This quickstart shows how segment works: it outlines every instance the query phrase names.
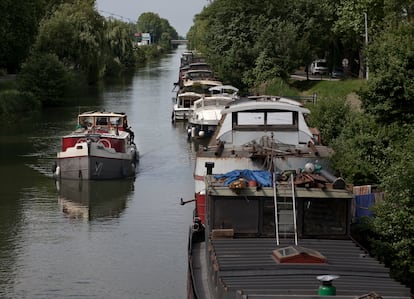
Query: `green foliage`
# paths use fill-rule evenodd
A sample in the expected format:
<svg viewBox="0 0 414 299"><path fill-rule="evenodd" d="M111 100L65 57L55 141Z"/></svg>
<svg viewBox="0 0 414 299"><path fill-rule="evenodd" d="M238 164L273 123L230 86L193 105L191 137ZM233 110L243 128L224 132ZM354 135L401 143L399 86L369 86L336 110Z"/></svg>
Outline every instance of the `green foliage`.
<svg viewBox="0 0 414 299"><path fill-rule="evenodd" d="M166 19L161 18L157 13L148 12L140 15L137 22L137 28L138 32L145 33L151 33L152 39L152 43L158 44L159 43L168 50L170 46L169 40L178 38L178 34L176 31L169 23Z"/></svg>
<svg viewBox="0 0 414 299"><path fill-rule="evenodd" d="M381 134L378 127L372 118L360 113L356 112L348 116L348 119L340 121L340 125L342 125L340 135L331 143L334 150L334 154L332 161L334 166L346 180L357 185L374 184L380 182L379 171L381 161L379 157L383 157L382 152L383 140L381 140Z"/></svg>
<svg viewBox="0 0 414 299"><path fill-rule="evenodd" d="M314 127L318 127L322 137L322 142L325 144L331 144L333 140L341 134L342 130L345 125L349 120L351 112L351 108L350 107L343 98L327 98L318 96L317 105L310 106L311 113L309 121L310 126Z"/></svg>
<svg viewBox="0 0 414 299"><path fill-rule="evenodd" d="M29 115L36 111L39 111L41 107L41 103L31 93L27 92L22 92L15 90L0 91L0 115L4 121L11 120L21 116Z"/></svg>
<svg viewBox="0 0 414 299"><path fill-rule="evenodd" d="M324 98L346 98L350 94L354 92L358 93L367 85L367 80L351 79L350 80L336 81L330 81L326 80L320 81L299 81L294 84L299 87L300 84L307 84L306 89L306 94L313 94L315 93L319 95Z"/></svg>
<svg viewBox="0 0 414 299"><path fill-rule="evenodd" d="M300 96L300 91L290 85L284 80L280 78L276 77L276 78L267 81L264 87L264 91L262 92L260 90L256 93L261 93L268 95L274 95L290 97L296 97Z"/></svg>
<svg viewBox="0 0 414 299"><path fill-rule="evenodd" d="M269 0L244 2L229 0L216 0L196 16L194 25L190 30L187 37L190 41L190 47L195 48L205 54L221 79L242 89L247 89L276 77L287 78L294 69L301 65L307 65L313 58L324 56L333 39L330 30L333 23L333 1L320 0L311 2L301 0L279 3Z"/></svg>
<svg viewBox="0 0 414 299"><path fill-rule="evenodd" d="M45 1L37 0L30 1L20 0L2 0L0 3L0 34L1 38L0 49L0 68L7 68L9 72L16 72L19 68L22 61L24 61L29 53L30 48L36 36L38 28L38 23L45 11Z"/></svg>
<svg viewBox="0 0 414 299"><path fill-rule="evenodd" d="M414 182L412 178L414 177L414 155L413 151L414 143L414 131L412 125L407 125L398 131L403 137L390 154L393 160L384 171L382 181L382 185L386 192L386 199L375 207L375 216L372 220L372 228L378 237L372 240L375 253L388 265L390 265L394 276L404 283L414 288L414 258L413 254L414 250Z"/></svg>
<svg viewBox="0 0 414 299"><path fill-rule="evenodd" d="M16 84L16 80L13 78L8 78L6 77L4 78L0 76L0 91L11 90L16 89L17 85Z"/></svg>
<svg viewBox="0 0 414 299"><path fill-rule="evenodd" d="M61 63L56 55L52 54L34 54L22 67L22 69L17 78L19 90L32 93L44 106L55 105L63 95L68 84L70 84L70 75L65 66Z"/></svg>
<svg viewBox="0 0 414 299"><path fill-rule="evenodd" d="M153 59L160 56L161 54L161 53L156 45L149 45L145 46L141 46L140 48L142 52L144 55L146 61L149 60Z"/></svg>
<svg viewBox="0 0 414 299"><path fill-rule="evenodd" d="M72 4L63 4L57 7L56 11L49 17L43 20L40 25L39 33L36 40L35 47L36 52L54 53L66 65L70 68L83 72L86 76L89 82L94 82L103 76L105 69L105 59L104 28L105 20L94 8L94 1L79 1Z"/></svg>
<svg viewBox="0 0 414 299"><path fill-rule="evenodd" d="M369 60L371 73L368 87L362 95L362 101L365 111L375 116L379 123L387 124L398 121L399 122L409 123L414 121L414 80L414 48L414 23L403 24L397 28L386 31L378 38L375 41L370 48L369 55Z"/></svg>
<svg viewBox="0 0 414 299"><path fill-rule="evenodd" d="M131 28L127 23L116 20L110 19L106 24L105 37L107 41L108 45L108 50L106 66L106 74L116 74L124 68L129 67L135 66L136 62L135 56L134 49L131 36L132 36Z"/></svg>

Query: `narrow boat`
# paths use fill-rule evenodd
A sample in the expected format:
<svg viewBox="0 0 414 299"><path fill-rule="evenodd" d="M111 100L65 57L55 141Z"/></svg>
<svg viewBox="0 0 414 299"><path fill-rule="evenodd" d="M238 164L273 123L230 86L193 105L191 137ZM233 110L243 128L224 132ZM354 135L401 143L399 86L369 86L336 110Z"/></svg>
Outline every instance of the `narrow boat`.
<svg viewBox="0 0 414 299"><path fill-rule="evenodd" d="M59 179L96 180L116 179L135 176L136 170L136 166L139 160L139 154L134 139L134 134L128 125L126 113L119 113L100 111L93 111L91 112L85 112L78 115L78 123L75 131L67 135L62 137L61 151L57 153L57 157L56 164L54 168L54 178Z"/></svg>
<svg viewBox="0 0 414 299"><path fill-rule="evenodd" d="M181 203L195 202L193 221L189 231L188 248L188 279L187 298L247 299L272 298L319 298L330 296L337 298L410 298L410 290L389 277L389 270L373 258L349 236L352 212L352 186L334 174L328 162L333 150L318 143L320 137L306 124L305 116L310 111L297 102L279 97L255 97L255 98L237 102L222 111L222 118L208 146L204 147L197 152L194 175L195 183L195 198Z"/></svg>
<svg viewBox="0 0 414 299"><path fill-rule="evenodd" d="M189 138L196 138L211 137L213 134L221 118L221 111L227 106L234 102L234 98L229 96L222 96L218 95L214 96L203 97L198 100L194 102L194 107L191 115L188 120L188 125L187 132Z"/></svg>

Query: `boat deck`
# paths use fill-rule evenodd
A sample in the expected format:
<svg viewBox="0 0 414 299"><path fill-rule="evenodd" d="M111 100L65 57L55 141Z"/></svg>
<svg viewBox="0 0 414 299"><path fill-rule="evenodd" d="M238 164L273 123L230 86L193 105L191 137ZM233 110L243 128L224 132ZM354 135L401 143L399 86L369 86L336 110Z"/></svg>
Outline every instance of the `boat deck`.
<svg viewBox="0 0 414 299"><path fill-rule="evenodd" d="M203 271L203 269L206 269L205 248L205 242L201 242L193 245L193 253L192 257L193 261L193 270L195 276L201 278L196 281L197 283L196 287L197 293L197 299L208 299L212 298L209 288L208 284L207 275L206 271Z"/></svg>
<svg viewBox="0 0 414 299"><path fill-rule="evenodd" d="M217 239L211 241L211 252L217 285L221 285L221 294L234 292L237 296L231 298L268 298L278 298L292 296L296 298L317 298L320 284L316 277L320 275L340 275L339 279L335 280L333 284L338 292L335 298L356 298L374 292L384 298L410 298L409 289L389 277L389 270L377 261L369 256L350 239L346 240L303 239L298 242L300 246L318 251L327 258L327 264L306 264L278 263L272 254L273 250L293 244L281 239L281 245L277 246L275 239L253 239Z"/></svg>

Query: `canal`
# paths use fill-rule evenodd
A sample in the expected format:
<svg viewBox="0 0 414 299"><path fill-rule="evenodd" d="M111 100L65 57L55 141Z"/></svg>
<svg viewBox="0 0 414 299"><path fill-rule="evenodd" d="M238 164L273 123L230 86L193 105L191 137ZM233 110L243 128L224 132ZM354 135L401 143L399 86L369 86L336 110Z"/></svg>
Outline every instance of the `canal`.
<svg viewBox="0 0 414 299"><path fill-rule="evenodd" d="M181 45L177 50L160 60L141 68L131 75L93 89L82 96L79 107L52 108L31 119L0 127L0 298L186 298L187 235L192 215L192 204L180 206L180 198L187 200L193 197L194 187L193 180L194 144L187 141L184 124L171 124L173 83L177 81L180 56L185 49ZM100 109L127 113L140 153L140 162L135 180L99 182L63 182L57 185L51 177L51 168L60 144L60 136L75 129L77 112Z"/></svg>

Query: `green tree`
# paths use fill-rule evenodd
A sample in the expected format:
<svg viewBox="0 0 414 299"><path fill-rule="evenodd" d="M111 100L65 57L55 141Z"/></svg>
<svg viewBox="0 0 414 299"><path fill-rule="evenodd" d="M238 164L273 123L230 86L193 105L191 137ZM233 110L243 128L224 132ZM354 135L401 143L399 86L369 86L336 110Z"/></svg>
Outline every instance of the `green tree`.
<svg viewBox="0 0 414 299"><path fill-rule="evenodd" d="M40 52L52 53L56 54L61 61L70 68L83 72L86 76L88 82L94 82L103 76L105 68L104 60L105 50L104 29L105 20L97 12L94 7L94 1L81 1L79 0L72 4L61 4L52 15L41 22L39 32L35 45L35 51Z"/></svg>
<svg viewBox="0 0 414 299"><path fill-rule="evenodd" d="M414 120L414 64L414 23L403 23L397 28L393 28L382 33L374 42L370 47L369 56L370 66L370 78L368 82L368 87L362 95L362 99L363 107L367 113L374 115L379 123L388 124L394 122L412 123Z"/></svg>
<svg viewBox="0 0 414 299"><path fill-rule="evenodd" d="M35 97L38 100L45 106L49 106L56 105L62 97L66 89L70 83L70 76L65 66L63 65L55 54L41 53L31 56L27 62L23 64L22 69L17 78L19 91L32 93Z"/></svg>
<svg viewBox="0 0 414 299"><path fill-rule="evenodd" d="M169 24L168 20L161 18L157 13L148 12L140 15L137 22L137 28L138 32L145 33L151 33L152 43L159 44L165 49L170 49L170 39L178 39L178 34L174 28Z"/></svg>
<svg viewBox="0 0 414 299"><path fill-rule="evenodd" d="M45 6L41 0L34 1L14 0L2 0L0 3L0 35L2 39L0 46L0 68L5 68L12 73L18 71L21 63L25 60L29 53L31 45L35 39L37 33L38 23L44 13Z"/></svg>
<svg viewBox="0 0 414 299"><path fill-rule="evenodd" d="M322 98L318 99L317 104L309 107L311 111L309 121L309 125L313 127L318 127L321 134L323 143L329 145L337 138L342 134L342 131L345 126L351 119L353 115L353 111L343 98Z"/></svg>
<svg viewBox="0 0 414 299"><path fill-rule="evenodd" d="M222 80L242 88L248 88L276 77L287 78L291 71L301 65L306 65L313 59L317 57L325 57L334 42L334 35L331 30L335 14L333 9L334 1L323 0L311 1L297 0L283 3L270 0L242 2L233 0L216 0L196 16L194 25L190 30L187 37L190 41L190 47L195 48L205 54Z"/></svg>
<svg viewBox="0 0 414 299"><path fill-rule="evenodd" d="M41 105L40 101L36 99L32 93L28 92L23 92L16 90L7 90L0 92L0 115L4 123L3 124L9 121L14 121L16 118L21 119L22 116L32 116L35 111L40 111Z"/></svg>
<svg viewBox="0 0 414 299"><path fill-rule="evenodd" d="M178 35L177 31L173 28L167 20L162 18L158 14L151 12L147 12L140 15L137 22L137 28L138 32L145 33L150 33L151 35L152 43L159 44L162 48L167 49L171 48L171 42L170 44L171 39L177 39Z"/></svg>
<svg viewBox="0 0 414 299"><path fill-rule="evenodd" d="M0 45L0 68L5 68L11 73L17 72L20 68L21 63L29 56L31 47L36 38L40 22L44 16L50 14L59 3L71 3L75 0L34 0L30 1L18 0L2 0L0 3L0 35L2 38Z"/></svg>
<svg viewBox="0 0 414 299"><path fill-rule="evenodd" d="M414 210L414 182L412 178L414 177L414 155L413 151L414 143L414 129L411 124L400 128L399 133L403 138L391 153L393 159L388 168L384 170L382 186L386 192L386 199L376 206L374 210L376 216L372 219L371 226L376 234L376 238L371 240L374 252L385 264L390 266L392 271L392 275L402 282L414 288Z"/></svg>
<svg viewBox="0 0 414 299"><path fill-rule="evenodd" d="M106 32L105 37L107 41L108 45L108 49L109 53L107 55L109 61L107 63L107 72L111 72L111 66L116 65L119 70L125 67L130 67L134 66L136 61L135 58L133 43L133 33L130 27L127 23L117 20L112 19L107 21L106 26Z"/></svg>

